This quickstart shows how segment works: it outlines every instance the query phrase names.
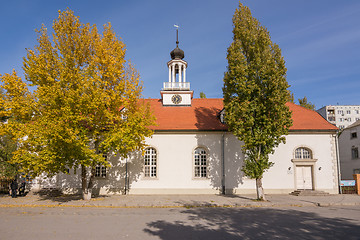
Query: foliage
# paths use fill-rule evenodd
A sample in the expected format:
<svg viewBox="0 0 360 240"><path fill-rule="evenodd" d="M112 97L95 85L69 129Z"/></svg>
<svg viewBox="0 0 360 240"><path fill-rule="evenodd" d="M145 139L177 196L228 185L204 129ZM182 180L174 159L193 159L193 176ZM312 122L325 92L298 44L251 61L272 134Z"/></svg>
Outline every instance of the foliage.
<svg viewBox="0 0 360 240"><path fill-rule="evenodd" d="M11 163L12 155L12 154L16 149L16 142L12 140L11 136L5 135L0 135L0 178L8 178L6 179L14 178L17 174L18 173L16 165ZM0 94L1 98L0 103L0 111L4 110L4 97L2 89L0 89ZM1 116L0 122L4 124L8 118L8 116Z"/></svg>
<svg viewBox="0 0 360 240"><path fill-rule="evenodd" d="M295 103L294 94L290 92L290 89L289 92L289 97L288 102Z"/></svg>
<svg viewBox="0 0 360 240"><path fill-rule="evenodd" d="M206 98L206 97L205 93L201 92L200 93L200 98Z"/></svg>
<svg viewBox="0 0 360 240"><path fill-rule="evenodd" d="M306 108L311 110L315 110L316 109L314 103L313 105L310 101L309 103L306 96L303 97L305 98L299 99L298 98L299 105Z"/></svg>
<svg viewBox="0 0 360 240"><path fill-rule="evenodd" d="M16 149L16 142L13 141L10 136L4 135L0 137L0 179L1 177L10 178L14 178L18 173L18 169L16 165L12 163L11 164L12 154Z"/></svg>
<svg viewBox="0 0 360 240"><path fill-rule="evenodd" d="M153 124L154 120L148 106L141 101L142 84L139 80L139 75L131 64L125 60L125 44L117 38L111 27L110 23L105 25L101 35L95 25L82 24L70 9L63 11L59 11L59 15L53 24L53 33L49 35L45 26L38 30L38 44L32 49L27 49L27 54L24 58L24 74L28 84L18 76L15 72L1 76L2 87L5 91L3 101L4 109L0 112L0 116L10 116L7 124L1 124L2 133L11 133L14 139L19 141L19 148L13 153L13 162L20 165L22 171L37 175L43 172L54 174L60 172L66 173L68 168L88 167L92 168L98 164L110 165L104 160L101 152L108 152L112 151L124 157L130 152L143 149L145 137L150 136L153 132L147 127ZM36 87L33 93L29 91L28 86Z"/></svg>
<svg viewBox="0 0 360 240"><path fill-rule="evenodd" d="M261 26L257 19L253 18L249 9L240 3L233 17L233 41L228 50L227 56L228 66L224 78L223 96L224 95L225 118L231 132L241 140L244 144L242 149L245 155L244 165L242 171L248 176L257 180L258 198L264 198L262 190L261 180L264 172L274 164L269 161L269 156L279 144L285 142L285 136L292 123L290 110L285 104L290 98L286 76L285 61L281 55L281 51L279 47L271 41L269 33L265 28Z"/></svg>

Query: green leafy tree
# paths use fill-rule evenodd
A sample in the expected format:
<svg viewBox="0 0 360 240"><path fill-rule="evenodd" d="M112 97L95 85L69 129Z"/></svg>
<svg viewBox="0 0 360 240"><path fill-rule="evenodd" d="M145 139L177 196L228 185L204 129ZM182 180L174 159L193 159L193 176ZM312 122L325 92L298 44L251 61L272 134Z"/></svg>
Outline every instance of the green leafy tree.
<svg viewBox="0 0 360 240"><path fill-rule="evenodd" d="M14 140L19 142L19 147L13 154L12 161L20 166L22 171L37 175L45 172L51 175L61 172L66 173L69 168L81 168L83 197L88 200L91 196L95 167L100 164L110 167L109 163L103 158L103 153L114 152L125 158L129 152L142 150L144 146L144 139L153 133L148 127L154 123L154 118L151 113L148 105L141 101L142 84L136 71L125 59L125 44L117 38L111 27L110 23L105 26L101 35L95 25L82 24L70 9L63 11L59 11L59 15L53 24L53 33L50 37L45 26L38 30L38 44L32 49L27 49L27 55L24 59L24 76L31 86L36 86L34 91L30 92L26 83L15 72L1 76L4 92L2 116L10 116L7 123L1 125L1 132L6 133L11 133Z"/></svg>
<svg viewBox="0 0 360 240"><path fill-rule="evenodd" d="M309 103L306 96L303 97L305 98L299 99L298 98L299 105L306 108L311 110L315 110L315 105L310 102Z"/></svg>
<svg viewBox="0 0 360 240"><path fill-rule="evenodd" d="M289 97L288 101L292 103L295 103L294 94L290 92L290 89L289 91Z"/></svg>
<svg viewBox="0 0 360 240"><path fill-rule="evenodd" d="M205 93L201 92L200 93L200 98L206 98L206 97Z"/></svg>
<svg viewBox="0 0 360 240"><path fill-rule="evenodd" d="M13 153L16 149L16 142L13 141L11 137L0 132L0 179L3 178L8 179L13 178L17 175L18 171L17 172L18 169L15 164L11 163L12 155ZM4 110L4 97L2 89L0 89L0 94L1 98L0 103L0 107L1 111ZM0 116L0 121L3 125L4 124L8 118L8 116Z"/></svg>
<svg viewBox="0 0 360 240"><path fill-rule="evenodd" d="M279 144L285 142L285 136L288 132L288 128L292 125L291 114L289 108L285 105L290 97L286 75L285 61L281 55L281 51L279 47L271 41L269 33L251 14L249 8L239 3L239 7L235 12L233 19L233 41L228 50L227 54L228 66L224 78L224 85L223 89L225 114L225 118L230 130L239 140L243 142L242 150L245 156L244 163L242 170L246 176L256 180L257 198L265 201L265 197L262 185L262 180L264 172L274 164L269 161L269 156Z"/></svg>
<svg viewBox="0 0 360 240"><path fill-rule="evenodd" d="M15 142L8 136L6 135L2 135L4 136L0 136L0 178L5 178L10 179L15 177L18 173L18 170L17 165L11 162L13 153L16 149L16 142Z"/></svg>

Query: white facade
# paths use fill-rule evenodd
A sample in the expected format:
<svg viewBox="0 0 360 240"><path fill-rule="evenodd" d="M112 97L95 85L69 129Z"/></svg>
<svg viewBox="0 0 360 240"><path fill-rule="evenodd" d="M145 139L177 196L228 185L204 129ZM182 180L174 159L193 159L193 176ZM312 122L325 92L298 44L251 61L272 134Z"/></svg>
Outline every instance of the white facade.
<svg viewBox="0 0 360 240"><path fill-rule="evenodd" d="M344 180L353 180L353 174L360 174L360 160L359 156L360 144L360 119L357 122L347 128L343 130L339 137L339 148L341 168L341 178Z"/></svg>
<svg viewBox="0 0 360 240"><path fill-rule="evenodd" d="M317 110L318 113L331 123L337 126L338 128L343 129L349 126L360 119L360 105L328 105Z"/></svg>
<svg viewBox="0 0 360 240"><path fill-rule="evenodd" d="M144 157L140 155L133 155L126 161L113 156L109 157L112 166L107 172L107 177L96 177L94 194L119 194L125 192L125 181L128 194L220 194L222 189L222 184L225 184L226 193L243 194L255 193L255 180L246 178L241 170L244 158L241 149L241 143L230 133L226 132L186 133L172 133L155 133L152 138L146 140L148 146L156 149L156 177L144 177ZM276 164L264 174L263 183L265 193L285 194L304 187L298 184L310 176L310 181L307 189L324 191L330 193L338 193L338 181L335 139L335 135L331 133L306 133L298 134L294 133L288 135L286 144L280 145L269 159ZM80 189L81 180L80 171L74 174L72 169L70 175L60 174L56 177L56 181L52 177L52 182L40 187L49 187L60 188L69 192ZM207 157L207 176L198 178L194 174L194 150L199 147L205 149ZM295 159L295 152L296 148L305 148L311 151L312 157L308 159ZM308 169L304 176L299 174L304 169ZM222 163L223 159L225 178L223 178ZM224 145L222 142L224 134ZM126 178L126 168L128 173Z"/></svg>
<svg viewBox="0 0 360 240"><path fill-rule="evenodd" d="M146 142L158 151L158 176L154 179L147 179L140 175L131 185L129 194L160 193L185 193L189 194L210 193L220 193L222 186L222 152L224 152L225 188L227 193L255 193L255 181L244 176L241 170L244 158L241 152L241 143L230 133L214 133L210 133L156 134ZM335 134L326 134L290 134L287 138L287 143L278 147L274 154L269 159L276 164L264 174L263 185L266 193L289 193L302 187L297 185L299 177L295 170L304 166L309 166L312 180L310 189L325 191L331 193L338 193L337 164L336 159ZM208 178L194 178L194 150L198 147L206 149L208 157ZM309 159L295 159L294 152L298 147L305 147L311 150L313 157ZM222 138L224 134L224 151L222 151Z"/></svg>

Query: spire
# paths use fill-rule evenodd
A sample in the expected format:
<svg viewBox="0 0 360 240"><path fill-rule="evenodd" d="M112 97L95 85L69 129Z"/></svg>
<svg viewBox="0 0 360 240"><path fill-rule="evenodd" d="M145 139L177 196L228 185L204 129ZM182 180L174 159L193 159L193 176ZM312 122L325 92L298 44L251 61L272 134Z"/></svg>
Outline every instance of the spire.
<svg viewBox="0 0 360 240"><path fill-rule="evenodd" d="M175 28L176 26L176 48L173 50L172 50L170 54L172 60L173 59L183 59L184 57L184 51L179 48L178 45L179 44L178 37L178 30L179 26L178 25L174 25Z"/></svg>
<svg viewBox="0 0 360 240"><path fill-rule="evenodd" d="M178 39L178 26L176 25L174 26L177 26L176 31L176 46L178 47L179 42Z"/></svg>

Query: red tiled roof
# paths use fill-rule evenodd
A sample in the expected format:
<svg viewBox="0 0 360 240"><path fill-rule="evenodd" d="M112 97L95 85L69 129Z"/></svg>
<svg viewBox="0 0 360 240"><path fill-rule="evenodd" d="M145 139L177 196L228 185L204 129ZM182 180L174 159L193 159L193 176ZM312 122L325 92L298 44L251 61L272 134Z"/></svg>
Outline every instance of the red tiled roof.
<svg viewBox="0 0 360 240"><path fill-rule="evenodd" d="M192 106L163 106L161 100L162 99L146 99L150 103L151 109L156 117L156 126L150 127L154 130L227 130L227 126L221 123L218 117L218 113L223 109L223 99L198 99L192 99Z"/></svg>
<svg viewBox="0 0 360 240"><path fill-rule="evenodd" d="M338 128L323 118L320 114L315 111L302 107L293 103L288 102L287 105L292 112L293 126L289 128L291 129L289 130L331 130L336 131Z"/></svg>
<svg viewBox="0 0 360 240"><path fill-rule="evenodd" d="M223 108L223 99L217 98L218 99L200 98L197 99L193 98L191 106L163 106L161 100L162 99L146 99L146 102L149 102L152 110L156 118L156 126L152 126L151 129L156 130L182 130L219 131L227 130L227 126L221 123L219 119L219 113ZM289 130L336 130L337 128L328 122L317 113L317 112L304 108L292 103L287 103L287 104L292 112L293 125Z"/></svg>

